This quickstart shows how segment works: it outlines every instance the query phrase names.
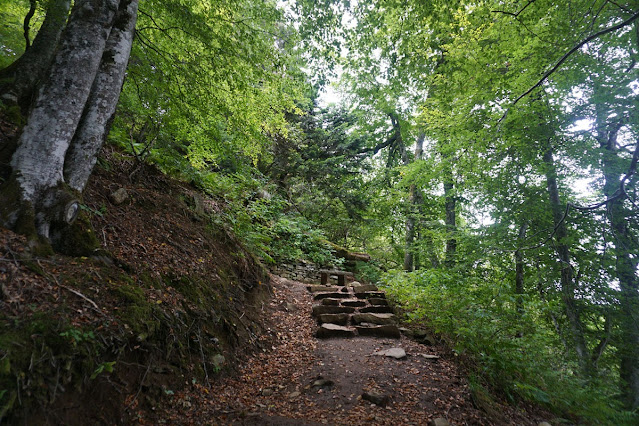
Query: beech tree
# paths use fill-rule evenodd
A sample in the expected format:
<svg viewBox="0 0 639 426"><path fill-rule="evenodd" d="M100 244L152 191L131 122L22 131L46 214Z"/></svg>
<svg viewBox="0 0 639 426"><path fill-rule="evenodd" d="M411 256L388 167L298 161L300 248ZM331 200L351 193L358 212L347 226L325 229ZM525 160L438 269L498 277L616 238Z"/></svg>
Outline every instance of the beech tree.
<svg viewBox="0 0 639 426"><path fill-rule="evenodd" d="M97 152L102 144L119 97L132 44L138 5L138 0L77 0L74 5L56 51L54 60L39 88L11 161L11 174L0 190L0 218L4 226L49 242L52 237L63 238L65 234L61 230L75 222L79 209L79 199L96 160Z"/></svg>

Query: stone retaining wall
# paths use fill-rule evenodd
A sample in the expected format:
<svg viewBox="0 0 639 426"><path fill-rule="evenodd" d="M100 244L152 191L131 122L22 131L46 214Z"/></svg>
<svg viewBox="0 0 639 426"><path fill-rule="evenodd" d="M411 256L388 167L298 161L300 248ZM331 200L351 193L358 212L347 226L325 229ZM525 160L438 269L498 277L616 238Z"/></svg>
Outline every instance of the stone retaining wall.
<svg viewBox="0 0 639 426"><path fill-rule="evenodd" d="M320 282L320 267L313 263L301 261L296 263L291 263L276 265L270 268L272 273L292 280L310 283L315 283Z"/></svg>

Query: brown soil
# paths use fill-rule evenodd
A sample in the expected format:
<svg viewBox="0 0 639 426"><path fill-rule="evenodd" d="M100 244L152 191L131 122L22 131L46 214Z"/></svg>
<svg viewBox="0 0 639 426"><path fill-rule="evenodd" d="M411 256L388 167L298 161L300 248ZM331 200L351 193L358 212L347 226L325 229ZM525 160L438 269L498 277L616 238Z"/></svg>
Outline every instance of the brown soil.
<svg viewBox="0 0 639 426"><path fill-rule="evenodd" d="M492 416L476 408L467 382L453 354L443 346L426 346L404 337L399 340L375 338L332 339L320 340L312 336L317 326L310 316L312 302L304 284L273 276L274 296L266 310L274 324L269 333L277 338L277 343L271 349L253 356L241 367L239 376L218 381L211 389L197 384L174 395L155 419L172 424L308 425L322 424L341 425L425 425L435 418L445 418L453 425L536 425L544 418L532 410L525 411L493 402ZM375 351L401 346L408 354L407 358L400 360L372 355ZM384 407L372 404L360 398L363 392L376 392L390 396L390 402ZM314 387L312 383L321 378L333 381L330 386ZM422 354L440 355L440 359L434 362L425 359Z"/></svg>

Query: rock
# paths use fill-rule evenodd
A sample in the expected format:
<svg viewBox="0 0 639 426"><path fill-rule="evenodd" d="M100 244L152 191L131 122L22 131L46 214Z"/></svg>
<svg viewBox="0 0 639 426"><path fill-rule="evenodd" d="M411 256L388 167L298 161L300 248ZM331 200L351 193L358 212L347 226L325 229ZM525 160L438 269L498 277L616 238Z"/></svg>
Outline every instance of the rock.
<svg viewBox="0 0 639 426"><path fill-rule="evenodd" d="M326 387L331 386L335 383L331 380L321 378L318 379L313 382L312 387Z"/></svg>
<svg viewBox="0 0 639 426"><path fill-rule="evenodd" d="M393 312L391 307L389 306L371 306L360 309L360 312L365 313L391 313Z"/></svg>
<svg viewBox="0 0 639 426"><path fill-rule="evenodd" d="M339 306L341 301L341 299L327 298L323 298L325 299L321 299L321 304L324 305Z"/></svg>
<svg viewBox="0 0 639 426"><path fill-rule="evenodd" d="M261 395L267 397L273 395L274 391L273 390L269 388L266 388L262 390Z"/></svg>
<svg viewBox="0 0 639 426"><path fill-rule="evenodd" d="M389 357L397 359L402 359L406 357L407 355L404 349L402 348L392 348L384 350L375 352L371 355L378 356L382 356Z"/></svg>
<svg viewBox="0 0 639 426"><path fill-rule="evenodd" d="M321 338L346 337L351 337L355 336L355 331L346 327L328 323L324 323L326 324L322 324L316 333L316 337Z"/></svg>
<svg viewBox="0 0 639 426"><path fill-rule="evenodd" d="M371 327L359 326L355 327L359 335L362 336L382 337L391 338L396 338L398 339L402 336L397 326L393 325L381 325Z"/></svg>
<svg viewBox="0 0 639 426"><path fill-rule="evenodd" d="M120 205L124 203L128 198L129 196L127 190L124 188L120 188L110 194L109 198L114 205Z"/></svg>
<svg viewBox="0 0 639 426"><path fill-rule="evenodd" d="M352 297L350 295L346 293L336 292L328 292L326 293L315 293L314 298L314 300L319 300L327 298L336 298L341 299L348 298Z"/></svg>
<svg viewBox="0 0 639 426"><path fill-rule="evenodd" d="M450 425L448 421L444 418L438 418L431 420L428 425L431 426L448 426Z"/></svg>
<svg viewBox="0 0 639 426"><path fill-rule="evenodd" d="M364 392L362 395L362 399L363 399L372 403L379 406L386 406L390 401L390 397L387 395L375 392Z"/></svg>
<svg viewBox="0 0 639 426"><path fill-rule="evenodd" d="M344 293L349 293L349 288L347 287L342 287L340 291Z"/></svg>
<svg viewBox="0 0 639 426"><path fill-rule="evenodd" d="M374 285L362 285L357 288L357 292L375 292L379 291L378 287Z"/></svg>
<svg viewBox="0 0 639 426"><path fill-rule="evenodd" d="M369 301L370 304L376 306L388 306L388 302L386 299L380 298L370 298Z"/></svg>
<svg viewBox="0 0 639 426"><path fill-rule="evenodd" d="M411 337L413 336L413 334L412 330L409 329L404 327L400 327L399 329L402 334L406 336Z"/></svg>
<svg viewBox="0 0 639 426"><path fill-rule="evenodd" d="M215 354L211 360L211 362L215 368L219 370L223 367L226 362L225 358L224 356L220 354Z"/></svg>
<svg viewBox="0 0 639 426"><path fill-rule="evenodd" d="M385 298L385 294L382 292L362 292L358 290L359 291L355 292L355 296L359 299L380 298Z"/></svg>
<svg viewBox="0 0 639 426"><path fill-rule="evenodd" d="M339 290L338 287L321 285L309 285L311 286L307 286L307 290L312 293L323 292L335 292Z"/></svg>
<svg viewBox="0 0 639 426"><path fill-rule="evenodd" d="M312 314L315 318L323 314L332 314L347 313L345 314L353 313L356 309L353 307L331 306L327 305L315 305L312 309Z"/></svg>
<svg viewBox="0 0 639 426"><path fill-rule="evenodd" d="M345 326L348 322L349 317L350 315L346 313L339 313L337 314L323 314L319 315L318 320L321 323L330 323Z"/></svg>
<svg viewBox="0 0 639 426"><path fill-rule="evenodd" d="M301 392L297 391L293 391L295 392L291 392L288 396L289 399L294 399L300 396L301 396Z"/></svg>
<svg viewBox="0 0 639 426"><path fill-rule="evenodd" d="M434 345L435 341L435 340L427 331L423 330L414 330L413 333L414 340L420 343L425 345L430 346Z"/></svg>
<svg viewBox="0 0 639 426"><path fill-rule="evenodd" d="M355 287L359 287L363 285L360 282L356 281L352 281L350 284L350 286Z"/></svg>
<svg viewBox="0 0 639 426"><path fill-rule="evenodd" d="M435 362L436 361L440 359L440 357L436 355L422 354L421 355L422 357L429 361Z"/></svg>
<svg viewBox="0 0 639 426"><path fill-rule="evenodd" d="M366 306L366 302L362 300L345 300L341 301L341 303L342 306L358 307L362 307Z"/></svg>
<svg viewBox="0 0 639 426"><path fill-rule="evenodd" d="M393 314L385 313L380 314L372 313L357 313L352 316L354 322L358 324L363 323L369 323L378 325L382 325L393 324L395 321L395 317Z"/></svg>

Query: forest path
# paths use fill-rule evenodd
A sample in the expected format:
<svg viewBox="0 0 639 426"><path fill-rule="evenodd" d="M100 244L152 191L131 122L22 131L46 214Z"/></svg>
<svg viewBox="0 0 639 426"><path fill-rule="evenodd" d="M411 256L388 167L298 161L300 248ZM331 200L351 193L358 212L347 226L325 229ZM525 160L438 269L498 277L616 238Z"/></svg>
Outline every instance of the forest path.
<svg viewBox="0 0 639 426"><path fill-rule="evenodd" d="M159 416L171 424L305 425L427 425L436 419L445 419L452 425L477 425L500 424L537 425L540 420L530 421L524 413L510 407L500 407L490 417L475 407L467 381L463 376L452 353L443 346L433 345L426 346L402 335L399 339L372 337L317 339L314 335L318 326L312 315L313 295L306 290L309 285L273 276L273 298L263 311L272 318L272 326L268 331L278 342L269 350L252 356L240 367L240 376L222 379L208 388L197 384L175 394L169 406L163 408ZM408 355L400 359L372 354L390 348L402 348ZM439 359L427 358L423 354L438 355ZM382 398L376 405L367 399Z"/></svg>

